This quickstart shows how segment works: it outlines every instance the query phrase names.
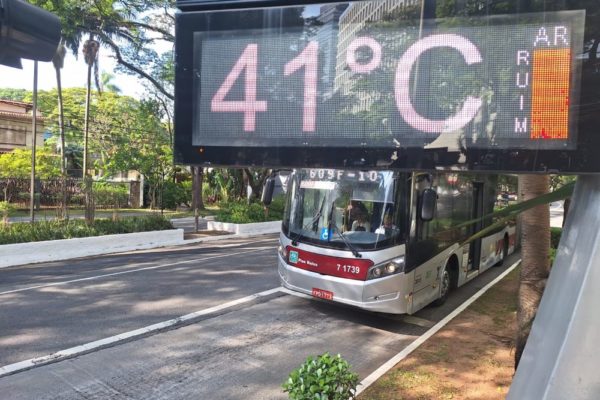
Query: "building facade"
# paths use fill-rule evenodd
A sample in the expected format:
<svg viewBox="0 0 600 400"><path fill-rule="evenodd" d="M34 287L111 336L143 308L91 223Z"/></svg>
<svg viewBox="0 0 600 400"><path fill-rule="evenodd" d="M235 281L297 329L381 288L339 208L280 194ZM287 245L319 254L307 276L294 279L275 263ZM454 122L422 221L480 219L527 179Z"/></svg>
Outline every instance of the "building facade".
<svg viewBox="0 0 600 400"><path fill-rule="evenodd" d="M20 149L31 148L33 143L32 110L32 104L21 102L0 99L0 153L12 152L15 149ZM44 142L43 134L45 129L45 120L38 110L36 118L37 122L36 148L42 146Z"/></svg>

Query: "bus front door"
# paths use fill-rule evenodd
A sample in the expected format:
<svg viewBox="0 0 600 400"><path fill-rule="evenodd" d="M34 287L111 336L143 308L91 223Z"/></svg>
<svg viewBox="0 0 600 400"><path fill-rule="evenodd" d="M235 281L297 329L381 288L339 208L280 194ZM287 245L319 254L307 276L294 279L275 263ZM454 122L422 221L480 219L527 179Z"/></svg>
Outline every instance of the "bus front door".
<svg viewBox="0 0 600 400"><path fill-rule="evenodd" d="M483 229L483 225L484 197L484 186L483 182L473 182L473 200L472 219L477 219L476 223L472 224L471 235L475 234ZM481 257L481 245L482 239L480 238L474 240L471 244L469 250L469 271L479 270Z"/></svg>

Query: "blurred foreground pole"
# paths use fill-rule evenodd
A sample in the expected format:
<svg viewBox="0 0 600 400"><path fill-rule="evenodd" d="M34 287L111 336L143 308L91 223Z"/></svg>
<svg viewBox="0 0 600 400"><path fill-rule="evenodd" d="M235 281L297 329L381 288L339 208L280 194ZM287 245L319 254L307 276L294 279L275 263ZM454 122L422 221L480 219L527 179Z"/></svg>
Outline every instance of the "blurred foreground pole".
<svg viewBox="0 0 600 400"><path fill-rule="evenodd" d="M584 400L600 399L600 333L600 289L600 222L600 175L578 176L578 178L569 213L562 235L554 264L526 345L507 398L511 400L533 399L538 400Z"/></svg>
<svg viewBox="0 0 600 400"><path fill-rule="evenodd" d="M31 168L30 197L30 216L32 224L35 220L35 178L36 156L36 148L37 126L37 94L38 72L38 62L34 60L34 74L32 106L32 145Z"/></svg>
<svg viewBox="0 0 600 400"><path fill-rule="evenodd" d="M192 166L192 201L194 213L194 231L197 233L199 230L199 211L201 200L201 194L200 169L202 167L196 166Z"/></svg>

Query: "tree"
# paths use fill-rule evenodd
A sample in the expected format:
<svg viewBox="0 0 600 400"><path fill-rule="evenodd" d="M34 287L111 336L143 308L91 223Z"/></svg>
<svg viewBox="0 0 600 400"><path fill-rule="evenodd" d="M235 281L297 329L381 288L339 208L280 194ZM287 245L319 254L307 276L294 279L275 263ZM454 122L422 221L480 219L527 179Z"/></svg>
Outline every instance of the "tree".
<svg viewBox="0 0 600 400"><path fill-rule="evenodd" d="M13 101L18 101L22 102L25 101L25 98L29 92L25 89L2 88L0 88L0 99L8 100Z"/></svg>
<svg viewBox="0 0 600 400"><path fill-rule="evenodd" d="M102 169L105 176L110 176L122 171L135 170L144 176L150 187L151 206L155 207L159 204L160 190L165 179L173 171L172 162L172 149L170 145L168 131L165 124L160 119L160 105L155 101L139 101L126 96L121 96L111 93L105 93L98 99L97 106L100 111L97 115L93 131L93 136L95 140L95 150L100 157L97 161L97 168Z"/></svg>
<svg viewBox="0 0 600 400"><path fill-rule="evenodd" d="M263 187L267 178L271 175L272 171L273 170L264 168L262 169L249 169L245 168L244 171L248 181L248 184L252 190L252 197L255 199L260 199L262 193Z"/></svg>
<svg viewBox="0 0 600 400"><path fill-rule="evenodd" d="M85 118L84 125L83 175L85 188L85 219L88 224L93 223L94 217L94 209L91 177L88 176L88 142L89 126L90 112L91 90L91 79L92 67L94 70L94 74L97 88L100 88L98 73L98 57L99 43L94 38L92 33L89 38L84 44L83 49L84 58L88 68L87 74L86 89Z"/></svg>
<svg viewBox="0 0 600 400"><path fill-rule="evenodd" d="M161 58L151 45L158 41L174 42L173 28L174 24L175 0L150 0L144 1L118 0L102 0L92 1L70 0L35 0L31 2L53 13L61 19L63 29L62 34L66 45L76 56L83 38L92 36L103 45L109 48L119 65L125 70L151 82L158 90L170 99L175 99L172 90L168 90L151 72L154 65L161 62Z"/></svg>
<svg viewBox="0 0 600 400"><path fill-rule="evenodd" d="M31 165L32 151L29 149L16 149L8 153L0 154L0 178L16 178L25 179L29 177L31 172ZM58 177L60 176L60 162L59 158L54 152L52 148L48 146L36 149L36 177L43 179Z"/></svg>
<svg viewBox="0 0 600 400"><path fill-rule="evenodd" d="M101 85L102 89L111 92L119 94L121 93L121 89L111 81L113 81L116 75L103 71L101 74Z"/></svg>
<svg viewBox="0 0 600 400"><path fill-rule="evenodd" d="M550 224L549 205L543 204L523 212L521 218L521 231L522 239L521 254L522 258L519 285L517 317L517 333L515 355L515 367L517 366L521 357L549 275ZM549 175L522 175L519 177L523 200L526 201L538 197L548 192L549 184Z"/></svg>
<svg viewBox="0 0 600 400"><path fill-rule="evenodd" d="M62 182L61 180L62 189L61 190L62 194L61 207L61 218L67 218L67 204L66 181L66 171L65 148L65 140L64 117L62 93L61 74L61 70L64 65L64 60L66 53L66 49L63 42L61 41L52 60L52 62L56 72L57 88L58 106L59 117L58 121L60 136L60 165Z"/></svg>

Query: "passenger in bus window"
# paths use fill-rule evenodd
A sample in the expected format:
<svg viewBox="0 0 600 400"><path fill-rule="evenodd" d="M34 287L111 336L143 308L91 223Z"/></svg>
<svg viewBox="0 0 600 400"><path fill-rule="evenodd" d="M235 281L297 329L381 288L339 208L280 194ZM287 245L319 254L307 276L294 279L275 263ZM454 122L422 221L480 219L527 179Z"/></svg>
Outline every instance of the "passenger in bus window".
<svg viewBox="0 0 600 400"><path fill-rule="evenodd" d="M385 214L384 216L383 223L380 227L375 230L375 233L380 234L384 234L390 236L394 233L393 232L398 228L393 224L393 220L391 215L389 214Z"/></svg>
<svg viewBox="0 0 600 400"><path fill-rule="evenodd" d="M354 222L355 222L360 214L368 214L366 206L360 201L355 200L351 200L349 204L346 209L346 216L347 214L345 230L354 230L353 227Z"/></svg>
<svg viewBox="0 0 600 400"><path fill-rule="evenodd" d="M370 231L370 224L367 219L368 219L367 213L363 212L359 212L356 219L352 224L352 231Z"/></svg>

